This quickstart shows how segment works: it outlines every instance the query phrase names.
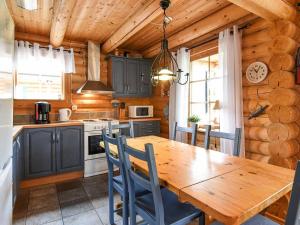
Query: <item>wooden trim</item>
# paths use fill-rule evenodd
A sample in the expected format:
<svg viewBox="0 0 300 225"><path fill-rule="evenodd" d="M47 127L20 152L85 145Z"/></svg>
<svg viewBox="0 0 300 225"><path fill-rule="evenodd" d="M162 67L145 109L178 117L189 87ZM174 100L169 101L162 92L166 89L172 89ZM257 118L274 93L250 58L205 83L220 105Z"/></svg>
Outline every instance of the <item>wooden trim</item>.
<svg viewBox="0 0 300 225"><path fill-rule="evenodd" d="M42 185L51 184L71 180L78 179L83 177L83 171L75 171L77 172L73 172L55 175L39 178L27 180L22 181L21 184L21 188L29 188Z"/></svg>
<svg viewBox="0 0 300 225"><path fill-rule="evenodd" d="M201 58L206 57L210 55L217 54L218 52L218 40L214 40L207 43L194 48L191 51L190 58L191 56L191 61L193 61Z"/></svg>

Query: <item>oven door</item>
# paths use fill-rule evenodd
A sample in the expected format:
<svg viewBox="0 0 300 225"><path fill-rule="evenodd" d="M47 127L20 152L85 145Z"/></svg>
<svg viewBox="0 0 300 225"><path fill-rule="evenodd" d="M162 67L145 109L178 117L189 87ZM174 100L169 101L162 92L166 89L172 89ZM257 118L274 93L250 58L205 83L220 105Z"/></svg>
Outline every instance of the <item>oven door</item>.
<svg viewBox="0 0 300 225"><path fill-rule="evenodd" d="M85 132L84 135L84 144L85 160L93 159L98 158L104 158L105 156L105 149L101 147L99 143L103 140L101 131L92 131L88 132Z"/></svg>

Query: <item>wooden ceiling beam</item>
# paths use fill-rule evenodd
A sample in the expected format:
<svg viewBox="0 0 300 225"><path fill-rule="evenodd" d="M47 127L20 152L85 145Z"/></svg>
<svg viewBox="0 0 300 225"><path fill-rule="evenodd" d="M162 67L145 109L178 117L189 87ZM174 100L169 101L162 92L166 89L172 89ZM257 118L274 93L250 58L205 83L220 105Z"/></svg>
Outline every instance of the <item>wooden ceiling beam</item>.
<svg viewBox="0 0 300 225"><path fill-rule="evenodd" d="M233 22L241 18L251 14L251 13L244 9L232 4L213 14L201 20L182 30L176 33L168 38L169 44L169 48L172 49L182 45L210 32L211 32L217 29ZM161 43L158 43L143 52L143 56L148 57L152 57L159 53Z"/></svg>
<svg viewBox="0 0 300 225"><path fill-rule="evenodd" d="M293 21L296 19L297 12L295 8L289 3L284 0L275 0L271 1L259 0L228 0L231 2L249 11L265 19L269 20L284 19L288 20Z"/></svg>
<svg viewBox="0 0 300 225"><path fill-rule="evenodd" d="M115 49L126 41L142 29L156 18L160 16L162 16L163 12L161 8L160 7L160 0L151 0L132 15L128 20L124 22L125 23L105 41L102 47L102 49L104 53L108 53ZM172 0L171 4L173 5L180 0Z"/></svg>
<svg viewBox="0 0 300 225"><path fill-rule="evenodd" d="M50 34L50 42L53 46L57 47L61 45L63 41L72 13L73 9L76 4L77 0L56 0L54 6L54 13L52 21L51 29Z"/></svg>

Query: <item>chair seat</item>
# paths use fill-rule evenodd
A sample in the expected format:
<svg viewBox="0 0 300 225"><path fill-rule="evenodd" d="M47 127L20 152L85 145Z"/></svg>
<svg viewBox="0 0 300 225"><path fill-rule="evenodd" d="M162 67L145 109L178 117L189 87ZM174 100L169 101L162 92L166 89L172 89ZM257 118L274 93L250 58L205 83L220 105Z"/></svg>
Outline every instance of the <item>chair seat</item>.
<svg viewBox="0 0 300 225"><path fill-rule="evenodd" d="M179 202L176 195L168 190L166 189L161 189L161 192L164 209L165 217L165 224L171 224L180 222L184 223L184 221L188 222L198 217L201 212L201 211L197 209L193 206L191 204L183 203ZM143 209L150 217L154 219L155 213L153 198L152 193L150 193L136 198L136 203L138 207Z"/></svg>
<svg viewBox="0 0 300 225"><path fill-rule="evenodd" d="M139 185L137 185L135 189L136 193L136 196L139 196L145 194L150 192ZM123 188L123 183L122 176L120 175L116 176L114 176L113 179L113 181L117 183L119 186L119 187Z"/></svg>
<svg viewBox="0 0 300 225"><path fill-rule="evenodd" d="M263 216L259 214L255 216L250 219L241 225L279 225L279 224L274 222L274 221L271 220L266 217ZM215 222L210 225L222 225L224 224L217 222Z"/></svg>

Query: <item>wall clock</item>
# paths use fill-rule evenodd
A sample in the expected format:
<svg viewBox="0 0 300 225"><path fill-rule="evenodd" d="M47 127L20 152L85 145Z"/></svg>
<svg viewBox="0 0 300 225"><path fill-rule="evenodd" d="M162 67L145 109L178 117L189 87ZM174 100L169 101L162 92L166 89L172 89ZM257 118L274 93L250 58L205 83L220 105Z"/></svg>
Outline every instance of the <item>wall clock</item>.
<svg viewBox="0 0 300 225"><path fill-rule="evenodd" d="M248 81L252 83L258 83L264 80L266 77L268 73L268 70L267 65L262 62L254 62L249 65L246 71L246 76Z"/></svg>

